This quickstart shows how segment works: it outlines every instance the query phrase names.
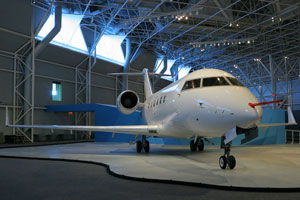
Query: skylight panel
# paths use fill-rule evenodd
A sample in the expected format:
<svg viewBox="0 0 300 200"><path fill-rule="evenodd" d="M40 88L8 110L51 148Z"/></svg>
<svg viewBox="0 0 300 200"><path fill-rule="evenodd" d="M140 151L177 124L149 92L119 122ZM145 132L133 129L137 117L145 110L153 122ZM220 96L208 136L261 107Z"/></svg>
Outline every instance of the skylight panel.
<svg viewBox="0 0 300 200"><path fill-rule="evenodd" d="M63 14L62 15L62 26L60 31L50 43L53 44L79 52L86 53L87 55L88 51L80 28L80 23L83 17L83 15ZM41 40L45 38L49 32L53 29L55 23L55 19L54 14L51 14L48 18L47 20L40 31L37 36L37 39Z"/></svg>
<svg viewBox="0 0 300 200"><path fill-rule="evenodd" d="M155 70L156 68L155 73L161 73L164 67L164 65L163 58L161 57L157 59L155 68ZM168 59L167 62L167 69L164 74L169 75L171 75L171 69L176 60L174 60ZM163 78L167 80L168 80L172 81L173 79L173 77L169 77L169 76L167 77L161 77Z"/></svg>
<svg viewBox="0 0 300 200"><path fill-rule="evenodd" d="M98 58L111 62L112 62L119 65L124 66L125 62L124 54L122 49L121 46L122 43L125 38L125 36L113 35L103 35L98 43L96 47L96 53Z"/></svg>
<svg viewBox="0 0 300 200"><path fill-rule="evenodd" d="M191 69L191 67L183 65L180 65L178 69L178 80L182 78L188 74Z"/></svg>

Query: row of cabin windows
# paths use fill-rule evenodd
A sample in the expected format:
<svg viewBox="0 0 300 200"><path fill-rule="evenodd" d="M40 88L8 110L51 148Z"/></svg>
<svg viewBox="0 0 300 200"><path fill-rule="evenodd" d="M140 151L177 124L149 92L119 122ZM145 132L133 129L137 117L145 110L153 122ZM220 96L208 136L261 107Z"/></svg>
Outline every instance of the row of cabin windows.
<svg viewBox="0 0 300 200"><path fill-rule="evenodd" d="M182 90L197 88L201 87L214 86L224 86L229 85L240 86L244 87L244 86L241 82L236 79L232 77L212 77L210 78L206 78L190 80L185 83Z"/></svg>
<svg viewBox="0 0 300 200"><path fill-rule="evenodd" d="M152 101L153 102L148 103L148 109L151 108L153 108L157 106L166 102L166 96L161 96L161 97L157 99Z"/></svg>

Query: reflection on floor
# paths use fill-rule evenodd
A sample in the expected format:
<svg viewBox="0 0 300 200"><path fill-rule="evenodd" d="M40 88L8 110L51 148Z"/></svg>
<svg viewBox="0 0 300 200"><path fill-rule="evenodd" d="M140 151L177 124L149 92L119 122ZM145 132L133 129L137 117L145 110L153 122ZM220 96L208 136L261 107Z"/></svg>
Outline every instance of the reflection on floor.
<svg viewBox="0 0 300 200"><path fill-rule="evenodd" d="M224 152L217 147L213 146L206 147L205 151L192 153L187 146L175 146L151 145L150 154L142 153L139 154L135 152L135 146L122 143L77 143L79 144L57 145L47 146L0 149L0 155L48 158L59 158L99 162L108 164L113 172L123 175L135 177L141 177L155 179L174 180L208 184L226 186L250 187L293 188L300 188L300 145L280 145L232 147L232 154L237 158L237 167L233 170L220 170L218 163L218 159Z"/></svg>

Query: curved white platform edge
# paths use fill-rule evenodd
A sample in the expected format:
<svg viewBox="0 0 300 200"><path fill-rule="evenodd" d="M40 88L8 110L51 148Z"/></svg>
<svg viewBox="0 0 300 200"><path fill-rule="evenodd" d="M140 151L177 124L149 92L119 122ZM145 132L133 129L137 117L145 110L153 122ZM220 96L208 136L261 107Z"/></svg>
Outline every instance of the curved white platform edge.
<svg viewBox="0 0 300 200"><path fill-rule="evenodd" d="M295 188L300 189L300 145L282 145L252 146L232 147L232 154L237 158L237 167L233 170L221 170L218 164L218 160L223 151L217 147L213 146L209 146L202 152L191 153L188 146L174 146L152 145L149 154L143 153L139 154L135 152L135 146L122 143L78 143L76 144L58 145L31 147L0 149L0 155L5 156L27 157L38 158L52 158L97 162L109 165L111 172L128 177L176 181L212 185L224 187L251 188Z"/></svg>

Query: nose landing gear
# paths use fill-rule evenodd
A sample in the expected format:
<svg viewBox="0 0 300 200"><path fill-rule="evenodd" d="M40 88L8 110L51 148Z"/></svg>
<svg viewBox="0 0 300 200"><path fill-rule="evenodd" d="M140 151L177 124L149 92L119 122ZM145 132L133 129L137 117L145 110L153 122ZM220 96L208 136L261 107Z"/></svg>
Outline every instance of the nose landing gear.
<svg viewBox="0 0 300 200"><path fill-rule="evenodd" d="M230 145L228 145L229 147L225 147L225 148L224 152L225 151L224 155L219 158L219 164L221 169L226 169L227 165L230 169L234 169L236 165L236 160L234 156L230 155L230 149Z"/></svg>
<svg viewBox="0 0 300 200"><path fill-rule="evenodd" d="M228 165L229 169L234 169L236 165L236 160L234 156L230 155L230 150L231 144L229 143L225 145L224 142L224 138L222 138L221 148L224 148L224 155L219 158L219 165L221 169L226 169Z"/></svg>

